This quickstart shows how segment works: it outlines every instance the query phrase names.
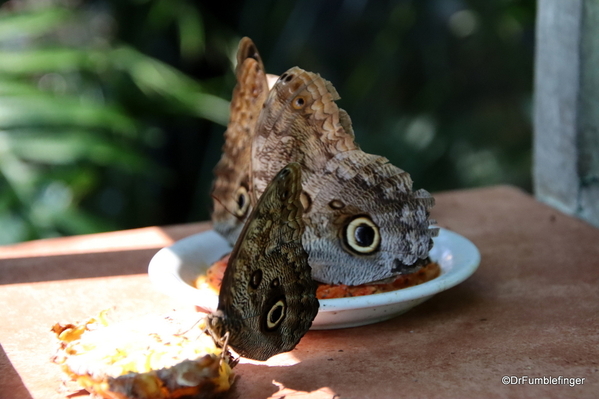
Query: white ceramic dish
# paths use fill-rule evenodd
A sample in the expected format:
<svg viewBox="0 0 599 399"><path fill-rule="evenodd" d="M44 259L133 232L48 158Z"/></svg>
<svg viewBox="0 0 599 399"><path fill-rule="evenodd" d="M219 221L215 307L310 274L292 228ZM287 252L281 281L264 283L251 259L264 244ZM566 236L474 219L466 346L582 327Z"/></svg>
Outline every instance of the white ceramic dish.
<svg viewBox="0 0 599 399"><path fill-rule="evenodd" d="M430 255L432 260L438 262L441 268L441 275L435 279L419 285L386 293L356 297L320 300L320 309L312 325L312 329L329 329L353 327L379 322L399 315L430 298L435 294L448 289L462 282L474 273L480 262L480 253L474 244L459 234L441 228ZM219 296L210 290L199 290L192 286L193 281L213 263L229 252L231 248L219 234L213 231L206 231L183 239L159 251L152 259L149 265L149 275L151 280L159 290L187 304L193 304L208 311L216 310Z"/></svg>

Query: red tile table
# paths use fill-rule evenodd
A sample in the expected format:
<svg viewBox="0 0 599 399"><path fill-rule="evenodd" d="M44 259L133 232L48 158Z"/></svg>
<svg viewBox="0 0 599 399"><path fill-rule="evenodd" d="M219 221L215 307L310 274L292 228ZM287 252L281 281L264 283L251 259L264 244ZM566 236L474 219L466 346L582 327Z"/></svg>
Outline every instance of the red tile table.
<svg viewBox="0 0 599 399"><path fill-rule="evenodd" d="M296 349L287 355L280 355L263 364L244 363L235 368L238 378L230 398L264 398L292 393L297 396L354 398L445 397L590 398L599 396L599 230L538 202L528 195L511 187L499 187L438 193L433 215L440 225L464 235L477 245L482 255L481 267L471 278L397 318L373 325L349 329L308 332ZM0 247L0 389L0 399L50 399L67 397L60 389L60 370L50 360L55 343L49 328L56 322L74 322L94 315L103 309L114 306L121 317L192 307L168 298L153 287L146 274L148 262L158 249L184 237L211 228L208 222L187 225L149 228L35 241ZM503 376L535 378L579 378L575 386L548 384L503 384Z"/></svg>

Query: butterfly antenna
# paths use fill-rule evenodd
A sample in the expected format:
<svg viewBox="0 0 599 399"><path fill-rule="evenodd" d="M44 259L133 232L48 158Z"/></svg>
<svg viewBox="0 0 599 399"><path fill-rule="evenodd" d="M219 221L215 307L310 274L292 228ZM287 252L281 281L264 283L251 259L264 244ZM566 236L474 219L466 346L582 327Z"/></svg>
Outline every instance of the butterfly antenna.
<svg viewBox="0 0 599 399"><path fill-rule="evenodd" d="M177 333L173 334L176 336L182 336L186 334L196 327L206 316L198 318L187 330Z"/></svg>

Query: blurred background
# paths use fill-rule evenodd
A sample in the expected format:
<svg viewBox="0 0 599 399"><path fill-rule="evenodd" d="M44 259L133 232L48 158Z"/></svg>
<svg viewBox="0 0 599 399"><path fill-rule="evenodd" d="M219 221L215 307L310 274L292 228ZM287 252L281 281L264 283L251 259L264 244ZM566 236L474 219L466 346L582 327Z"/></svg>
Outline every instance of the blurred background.
<svg viewBox="0 0 599 399"><path fill-rule="evenodd" d="M101 0L95 1L13 0L0 3L0 244L57 236L209 220L212 169L219 159L234 81L234 57L239 38L249 36L256 42L269 73L280 74L294 65L319 73L334 84L343 99L337 103L351 115L358 144L367 152L383 155L412 175L415 186L432 192L507 183L531 191L531 118L535 1L497 0L294 0L233 0L225 2L180 0Z"/></svg>

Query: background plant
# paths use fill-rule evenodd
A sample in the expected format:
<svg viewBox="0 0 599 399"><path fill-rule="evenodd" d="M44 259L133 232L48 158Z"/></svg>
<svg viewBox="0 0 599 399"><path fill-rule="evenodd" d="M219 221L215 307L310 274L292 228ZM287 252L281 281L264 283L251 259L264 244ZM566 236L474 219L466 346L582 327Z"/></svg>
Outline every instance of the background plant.
<svg viewBox="0 0 599 399"><path fill-rule="evenodd" d="M294 65L320 73L334 84L343 98L338 104L351 114L358 141L365 151L381 154L411 173L416 186L435 191L510 182L530 191L530 119L534 2L506 1L479 2L454 0L400 1L301 0L282 2L271 0L230 1L225 10L219 3L178 0L138 0L73 2L4 1L0 16L0 243L61 235L203 220L209 218L211 169L218 159L233 81L232 60L239 37L249 35L258 44L269 72L279 74Z"/></svg>

